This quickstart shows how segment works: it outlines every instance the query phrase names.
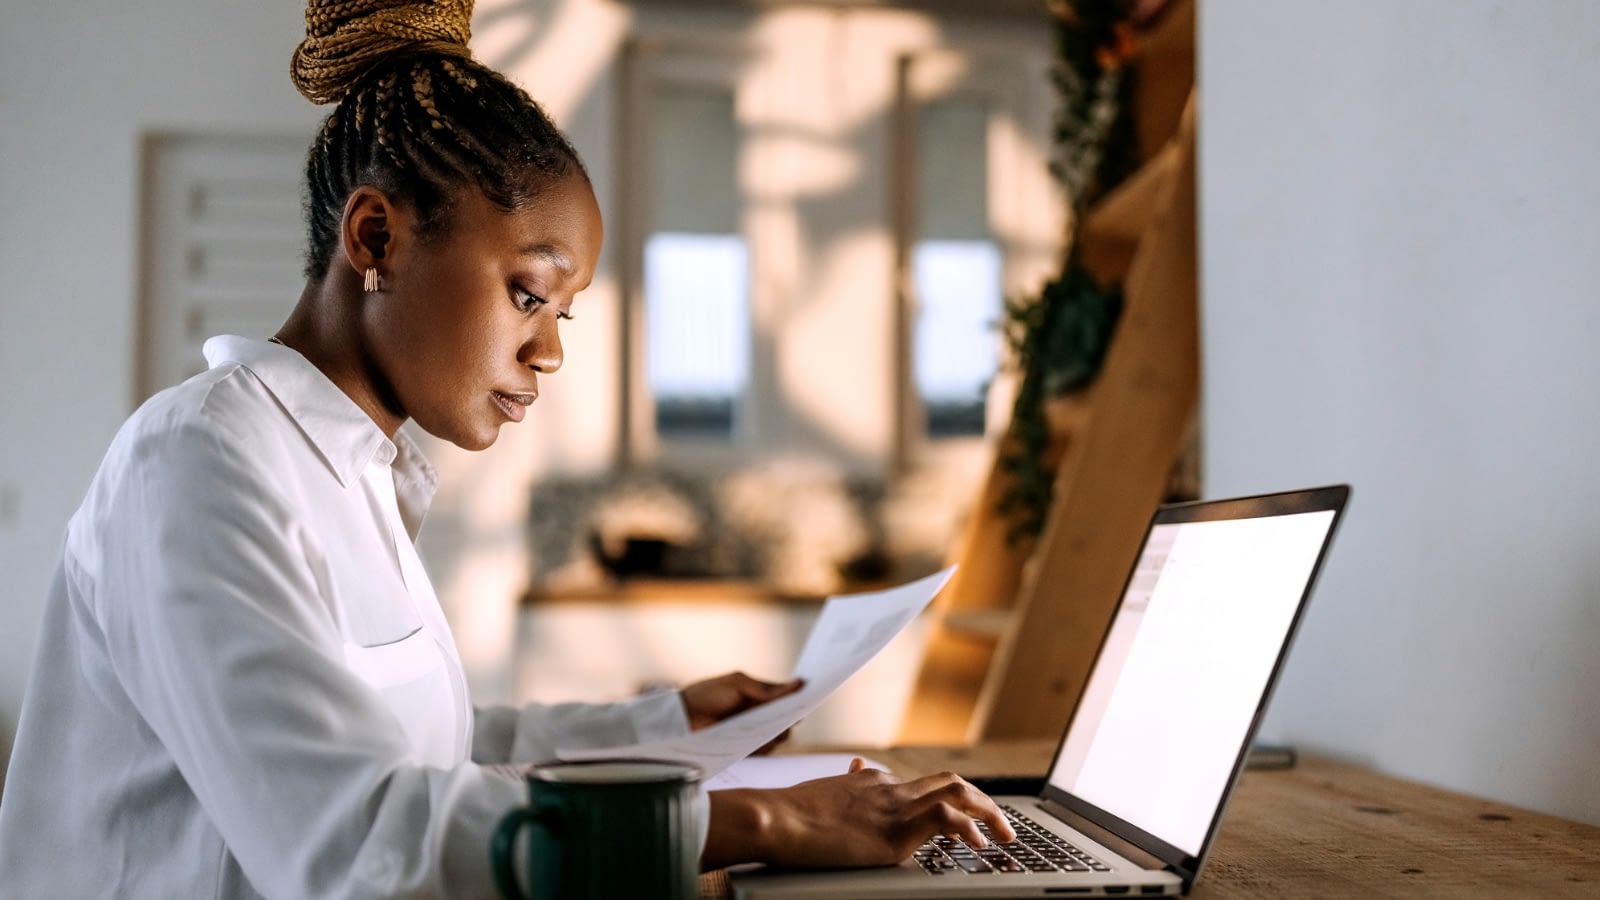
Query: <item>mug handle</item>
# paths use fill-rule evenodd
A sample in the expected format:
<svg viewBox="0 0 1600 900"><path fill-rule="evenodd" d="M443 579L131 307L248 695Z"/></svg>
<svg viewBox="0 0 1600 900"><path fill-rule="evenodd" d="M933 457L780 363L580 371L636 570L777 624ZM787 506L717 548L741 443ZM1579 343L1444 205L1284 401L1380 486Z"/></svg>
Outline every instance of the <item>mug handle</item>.
<svg viewBox="0 0 1600 900"><path fill-rule="evenodd" d="M492 835L490 848L491 868L495 884L501 895L509 900L530 900L518 883L514 866L516 837L524 825L550 827L546 820L553 817L553 810L547 807L537 810L526 807L519 807L512 810L501 819ZM549 864L557 864L554 859Z"/></svg>

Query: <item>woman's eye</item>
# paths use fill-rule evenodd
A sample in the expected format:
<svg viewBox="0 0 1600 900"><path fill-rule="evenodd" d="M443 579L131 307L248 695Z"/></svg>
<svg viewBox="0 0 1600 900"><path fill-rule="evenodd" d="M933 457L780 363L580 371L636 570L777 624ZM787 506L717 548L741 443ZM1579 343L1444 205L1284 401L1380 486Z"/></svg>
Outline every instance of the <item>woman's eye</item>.
<svg viewBox="0 0 1600 900"><path fill-rule="evenodd" d="M525 314L549 303L545 298L519 287L513 287L513 301L517 309ZM558 309L555 314L559 320L571 320L575 317L567 312Z"/></svg>
<svg viewBox="0 0 1600 900"><path fill-rule="evenodd" d="M545 303L545 299L521 288L515 288L513 294L514 303L520 311L527 312Z"/></svg>

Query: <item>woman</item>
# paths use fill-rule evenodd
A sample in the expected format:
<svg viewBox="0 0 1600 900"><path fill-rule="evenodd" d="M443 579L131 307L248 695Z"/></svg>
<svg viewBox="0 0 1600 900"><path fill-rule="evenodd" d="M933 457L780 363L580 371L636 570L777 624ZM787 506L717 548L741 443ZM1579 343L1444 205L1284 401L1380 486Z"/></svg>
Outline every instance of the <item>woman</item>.
<svg viewBox="0 0 1600 900"><path fill-rule="evenodd" d="M607 746L682 734L790 690L735 674L622 704L473 709L448 629L413 545L436 477L399 427L406 420L468 449L491 446L502 426L522 420L546 376L563 363L558 327L594 274L602 238L599 209L577 154L526 94L467 55L469 3L312 2L293 70L298 88L315 102L337 102L307 158L307 287L272 343L225 337L206 343L209 371L151 399L121 428L65 538L0 813L0 884L15 897L467 897L492 895L486 852L492 825L524 796L511 765L546 758L560 746ZM994 804L952 775L904 783L855 766L852 772L785 790L712 792L701 860L709 868L752 859L794 865L889 864L937 832L979 840L972 815L1010 834Z"/></svg>

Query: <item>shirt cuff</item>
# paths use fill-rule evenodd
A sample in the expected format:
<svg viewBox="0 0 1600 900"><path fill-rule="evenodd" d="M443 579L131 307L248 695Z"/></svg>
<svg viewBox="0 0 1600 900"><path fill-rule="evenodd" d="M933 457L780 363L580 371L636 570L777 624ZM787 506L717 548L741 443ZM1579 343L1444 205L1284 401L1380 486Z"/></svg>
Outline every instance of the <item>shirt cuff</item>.
<svg viewBox="0 0 1600 900"><path fill-rule="evenodd" d="M648 694L626 701L637 737L635 742L643 742L680 737L689 732L689 724L681 693L676 690L664 690Z"/></svg>

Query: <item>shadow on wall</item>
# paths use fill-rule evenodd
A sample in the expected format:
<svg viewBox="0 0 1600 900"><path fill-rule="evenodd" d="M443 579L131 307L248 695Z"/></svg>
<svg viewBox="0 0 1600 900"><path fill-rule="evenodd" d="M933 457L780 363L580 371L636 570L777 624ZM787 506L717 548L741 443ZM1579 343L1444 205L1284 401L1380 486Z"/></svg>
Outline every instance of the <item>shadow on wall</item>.
<svg viewBox="0 0 1600 900"><path fill-rule="evenodd" d="M601 587L629 577L757 579L781 593L821 596L862 585L906 580L936 571L943 563L957 521L944 497L928 497L912 478L891 483L880 479L846 477L824 462L781 459L717 474L695 475L659 469L643 469L586 477L547 477L533 488L529 526L536 592ZM915 507L926 507L926 516L944 516L948 527L909 534L892 523L916 515Z"/></svg>

